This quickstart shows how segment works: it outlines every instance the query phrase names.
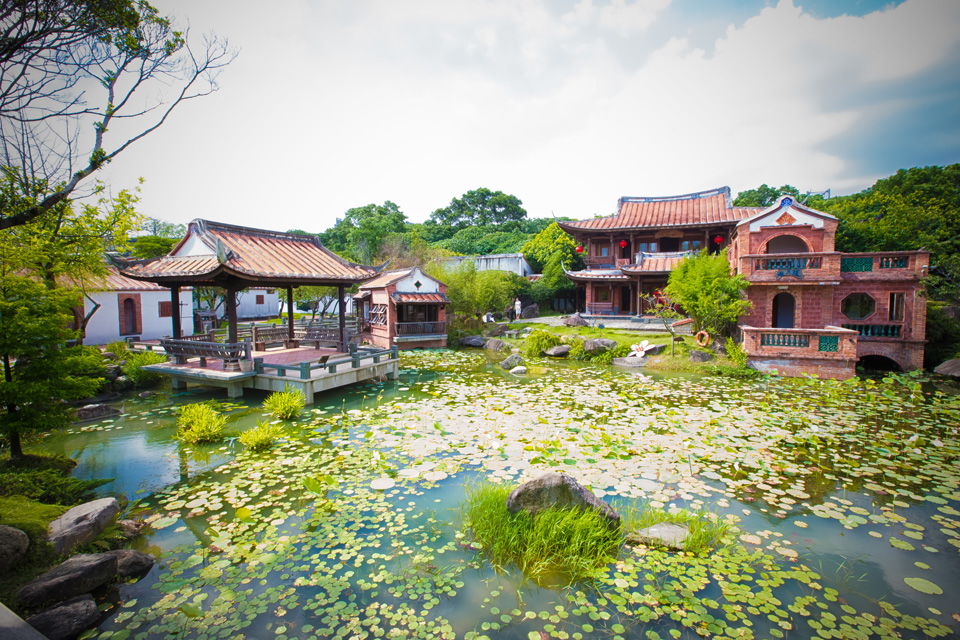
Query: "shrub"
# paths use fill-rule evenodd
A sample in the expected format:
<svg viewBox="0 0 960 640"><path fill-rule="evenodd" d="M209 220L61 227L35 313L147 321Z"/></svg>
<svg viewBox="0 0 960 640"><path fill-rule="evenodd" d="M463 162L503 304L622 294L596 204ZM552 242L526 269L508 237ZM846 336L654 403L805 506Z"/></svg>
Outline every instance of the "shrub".
<svg viewBox="0 0 960 640"><path fill-rule="evenodd" d="M117 360L122 360L129 354L127 342L122 340L117 340L105 345L105 351L110 352L115 354Z"/></svg>
<svg viewBox="0 0 960 640"><path fill-rule="evenodd" d="M741 368L746 368L748 360L748 355L746 351L730 337L728 337L725 343L726 351L728 356L736 367Z"/></svg>
<svg viewBox="0 0 960 640"><path fill-rule="evenodd" d="M706 330L712 335L728 334L738 317L753 307L743 294L749 283L742 274L731 274L725 248L720 254L710 254L706 249L694 256L686 258L671 272L665 292L694 320L693 331Z"/></svg>
<svg viewBox="0 0 960 640"><path fill-rule="evenodd" d="M929 369L933 369L946 360L960 356L960 321L949 316L942 308L941 303L930 301L927 305L926 328L926 344L924 348L924 366Z"/></svg>
<svg viewBox="0 0 960 640"><path fill-rule="evenodd" d="M523 355L529 358L540 357L544 351L550 348L562 344L559 336L543 330L537 329L532 332L526 337L523 348Z"/></svg>
<svg viewBox="0 0 960 640"><path fill-rule="evenodd" d="M618 344L613 348L601 353L596 354L589 360L601 364L611 364L614 358L619 358L626 357L631 351L630 346L623 344Z"/></svg>
<svg viewBox="0 0 960 640"><path fill-rule="evenodd" d="M153 352L145 351L143 352L132 352L127 356L125 365L123 367L123 373L137 386L146 386L157 383L162 377L162 374L155 372L145 371L141 368L146 365L162 363L168 361L165 356Z"/></svg>
<svg viewBox="0 0 960 640"><path fill-rule="evenodd" d="M177 437L183 441L192 444L217 442L222 438L226 420L211 404L205 403L184 405L180 408L177 421L178 425Z"/></svg>
<svg viewBox="0 0 960 640"><path fill-rule="evenodd" d="M53 470L57 471L62 475L66 475L77 466L76 461L60 454L27 454L23 456L0 459L0 473L8 473L24 471L38 471Z"/></svg>
<svg viewBox="0 0 960 640"><path fill-rule="evenodd" d="M256 426L240 434L239 439L241 443L248 449L258 452L269 449L282 434L282 430L280 426L263 421L258 421Z"/></svg>
<svg viewBox="0 0 960 640"><path fill-rule="evenodd" d="M577 335L570 344L570 351L568 355L569 359L581 361L589 358L584 349L584 340Z"/></svg>
<svg viewBox="0 0 960 640"><path fill-rule="evenodd" d="M588 579L602 573L607 563L615 559L620 548L621 529L610 527L601 514L591 510L550 509L532 517L524 511L511 515L506 507L506 499L513 487L484 482L467 488L467 499L462 508L464 526L469 528L488 560L498 567L514 564L533 580L554 579L558 574L573 582Z"/></svg>
<svg viewBox="0 0 960 640"><path fill-rule="evenodd" d="M291 419L299 416L305 405L305 398L302 392L285 385L284 391L273 393L265 399L263 406L274 418L283 419Z"/></svg>
<svg viewBox="0 0 960 640"><path fill-rule="evenodd" d="M36 471L0 472L0 496L21 496L40 503L73 506L92 499L96 488L112 481L112 479L83 480L71 477L66 477L56 468Z"/></svg>

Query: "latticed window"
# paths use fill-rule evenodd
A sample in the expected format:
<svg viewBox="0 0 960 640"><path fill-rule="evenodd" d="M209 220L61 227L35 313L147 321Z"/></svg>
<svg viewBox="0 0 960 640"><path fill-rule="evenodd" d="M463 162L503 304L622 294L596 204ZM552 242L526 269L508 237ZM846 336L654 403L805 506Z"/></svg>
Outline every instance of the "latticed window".
<svg viewBox="0 0 960 640"><path fill-rule="evenodd" d="M873 265L874 261L873 257L842 257L840 272L869 272L873 271Z"/></svg>
<svg viewBox="0 0 960 640"><path fill-rule="evenodd" d="M387 306L384 304L373 304L370 310L369 323L375 325L387 325Z"/></svg>
<svg viewBox="0 0 960 640"><path fill-rule="evenodd" d="M823 336L819 336L819 352L838 352L839 348L839 336Z"/></svg>
<svg viewBox="0 0 960 640"><path fill-rule="evenodd" d="M872 297L865 293L854 293L841 300L841 312L849 318L857 320L866 318L874 312L876 308L876 302Z"/></svg>

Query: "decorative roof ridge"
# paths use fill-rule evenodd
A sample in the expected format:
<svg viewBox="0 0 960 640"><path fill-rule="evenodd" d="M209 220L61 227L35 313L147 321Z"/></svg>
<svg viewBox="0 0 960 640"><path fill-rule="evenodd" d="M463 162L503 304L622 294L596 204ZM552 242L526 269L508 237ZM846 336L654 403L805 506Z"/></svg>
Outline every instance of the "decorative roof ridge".
<svg viewBox="0 0 960 640"><path fill-rule="evenodd" d="M319 238L318 234L305 234L275 231L237 225L197 218L191 221L189 224L196 223L198 233L202 234L207 231L222 231L236 233L240 235L252 235L294 240L319 244Z"/></svg>
<svg viewBox="0 0 960 640"><path fill-rule="evenodd" d="M669 202L698 199L702 199L719 195L723 195L725 199L727 209L732 208L731 192L729 186L723 186L717 188L684 194L667 196L623 196L618 199L618 211L622 208L623 204L628 202L637 203L665 202Z"/></svg>

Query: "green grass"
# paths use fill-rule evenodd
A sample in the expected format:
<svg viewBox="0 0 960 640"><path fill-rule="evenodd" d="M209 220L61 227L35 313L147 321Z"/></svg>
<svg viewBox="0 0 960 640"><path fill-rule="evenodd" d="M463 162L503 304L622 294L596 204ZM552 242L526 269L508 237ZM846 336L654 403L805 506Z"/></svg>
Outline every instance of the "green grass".
<svg viewBox="0 0 960 640"><path fill-rule="evenodd" d="M185 442L192 444L209 443L216 442L222 439L226 420L210 403L198 403L180 406L177 422L178 426L177 438Z"/></svg>
<svg viewBox="0 0 960 640"><path fill-rule="evenodd" d="M30 545L22 562L0 575L0 600L16 612L23 613L17 603L17 591L21 586L35 578L56 564L58 558L50 544L46 542L46 531L50 522L60 516L68 508L62 506L41 504L20 496L0 497L0 523L24 531L30 539Z"/></svg>
<svg viewBox="0 0 960 640"><path fill-rule="evenodd" d="M263 406L274 418L281 419L292 419L299 416L305 405L305 399L304 394L299 390L286 386L283 392L274 392L265 399Z"/></svg>
<svg viewBox="0 0 960 640"><path fill-rule="evenodd" d="M514 564L529 578L540 584L558 585L583 581L597 577L604 571L606 564L615 560L621 545L621 529L609 527L607 522L598 512L590 511L553 509L542 512L534 519L525 512L510 514L506 507L506 499L513 487L484 482L467 487L467 498L462 507L464 527L471 531L476 545L493 566L502 570Z"/></svg>
<svg viewBox="0 0 960 640"><path fill-rule="evenodd" d="M667 510L656 508L642 503L621 511L622 520L625 531L637 531L663 522L687 525L690 530L684 544L684 550L693 553L705 552L723 545L727 536L732 532L733 526L712 513L703 511Z"/></svg>
<svg viewBox="0 0 960 640"><path fill-rule="evenodd" d="M143 370L141 367L152 364L157 364L167 362L168 358L160 354L148 351L141 352L130 352L126 357L126 361L122 369L124 374L138 387L150 385L157 382L162 378L162 374L155 372Z"/></svg>
<svg viewBox="0 0 960 640"><path fill-rule="evenodd" d="M283 431L281 427L264 421L258 421L257 426L249 429L239 435L239 440L247 449L258 452L264 451L272 447L276 440L283 435Z"/></svg>

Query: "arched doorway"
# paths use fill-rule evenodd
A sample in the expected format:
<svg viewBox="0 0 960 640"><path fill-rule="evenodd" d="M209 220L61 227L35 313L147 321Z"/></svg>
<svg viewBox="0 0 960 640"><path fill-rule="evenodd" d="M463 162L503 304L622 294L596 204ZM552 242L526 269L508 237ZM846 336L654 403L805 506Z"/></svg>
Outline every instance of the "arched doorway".
<svg viewBox="0 0 960 640"><path fill-rule="evenodd" d="M766 253L769 254L794 253L805 253L809 252L807 245L802 239L796 236L788 235L782 235L771 239L767 244Z"/></svg>
<svg viewBox="0 0 960 640"><path fill-rule="evenodd" d="M123 333L125 335L131 335L137 333L136 310L136 306L132 298L125 298L123 301L123 316L124 320Z"/></svg>
<svg viewBox="0 0 960 640"><path fill-rule="evenodd" d="M900 372L904 370L899 363L889 357L881 355L864 355L858 361L857 366L869 371L884 372Z"/></svg>
<svg viewBox="0 0 960 640"><path fill-rule="evenodd" d="M794 323L795 301L793 296L786 292L781 292L774 297L772 307L772 327L777 328L794 328Z"/></svg>

